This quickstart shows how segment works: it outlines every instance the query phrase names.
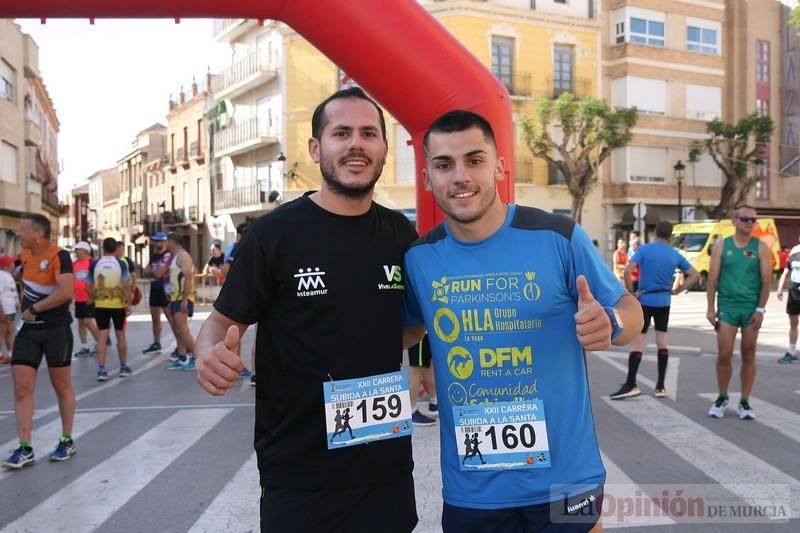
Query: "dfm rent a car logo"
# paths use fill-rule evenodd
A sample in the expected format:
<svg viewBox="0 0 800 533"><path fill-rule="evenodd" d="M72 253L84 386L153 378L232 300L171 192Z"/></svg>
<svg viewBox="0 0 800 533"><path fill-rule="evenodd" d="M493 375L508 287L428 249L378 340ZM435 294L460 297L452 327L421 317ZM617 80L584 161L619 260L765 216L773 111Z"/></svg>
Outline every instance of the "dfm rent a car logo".
<svg viewBox="0 0 800 533"><path fill-rule="evenodd" d="M463 380L467 379L472 375L474 368L474 361L472 356L466 348L459 346L454 346L449 352L447 356L447 365L452 375L457 378Z"/></svg>
<svg viewBox="0 0 800 533"><path fill-rule="evenodd" d="M302 269L298 269L298 273L293 276L298 279L297 292L298 297L318 296L326 294L328 290L324 282L323 277L326 273L318 267Z"/></svg>

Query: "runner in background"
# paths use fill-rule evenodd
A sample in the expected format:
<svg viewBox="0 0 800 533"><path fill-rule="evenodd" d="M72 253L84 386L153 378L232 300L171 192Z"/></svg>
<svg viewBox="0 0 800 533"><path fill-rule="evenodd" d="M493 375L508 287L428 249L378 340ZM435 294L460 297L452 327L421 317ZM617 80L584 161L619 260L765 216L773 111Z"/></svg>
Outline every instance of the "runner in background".
<svg viewBox="0 0 800 533"><path fill-rule="evenodd" d="M624 283L624 276L625 268L629 261L629 257L626 250L627 244L624 239L619 239L617 242L617 248L613 255L612 261L614 274Z"/></svg>
<svg viewBox="0 0 800 533"><path fill-rule="evenodd" d="M14 328L19 305L19 296L16 282L13 275L15 258L9 255L0 256L0 364L5 364L10 363L13 350L14 335L15 333ZM6 352L2 350L4 343L6 347Z"/></svg>
<svg viewBox="0 0 800 533"><path fill-rule="evenodd" d="M783 291L788 285L788 296L786 304L786 312L789 318L790 325L789 334L789 342L787 351L783 357L777 361L780 363L793 363L798 361L796 346L798 338L798 321L800 317L800 244L796 244L791 250L783 262L784 268L777 289L777 297L779 301L783 301Z"/></svg>
<svg viewBox="0 0 800 533"><path fill-rule="evenodd" d="M163 232L157 232L149 238L155 247L150 256L150 262L143 271L143 276L151 278L149 297L149 306L151 317L153 340L152 344L142 352L146 354L162 354L162 346L161 342L162 332L161 314L163 312L167 319L169 325L174 335L174 328L173 319L168 307L169 302L164 289L165 277L168 277L168 266L171 260L171 255L166 247L167 234ZM172 360L176 359L177 347Z"/></svg>
<svg viewBox="0 0 800 533"><path fill-rule="evenodd" d="M86 289L87 281L89 280L92 263L92 252L90 244L85 241L79 241L74 247L77 259L73 264L75 317L78 322L78 329L81 348L75 353L73 357L89 356L96 353L96 346L99 334L95 319L94 303ZM90 347L87 334L87 329L95 341L95 345Z"/></svg>

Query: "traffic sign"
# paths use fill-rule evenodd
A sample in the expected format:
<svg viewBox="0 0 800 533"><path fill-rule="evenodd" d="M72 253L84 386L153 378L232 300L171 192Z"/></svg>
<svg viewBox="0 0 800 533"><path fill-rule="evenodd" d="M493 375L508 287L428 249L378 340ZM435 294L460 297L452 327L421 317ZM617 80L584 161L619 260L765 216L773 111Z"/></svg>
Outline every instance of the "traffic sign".
<svg viewBox="0 0 800 533"><path fill-rule="evenodd" d="M639 219L635 220L633 226L634 231L643 232L644 232L646 228L646 224L644 220L645 219Z"/></svg>
<svg viewBox="0 0 800 533"><path fill-rule="evenodd" d="M634 216L637 220L641 220L645 218L647 211L647 206L641 201L636 203L633 207L633 212Z"/></svg>
<svg viewBox="0 0 800 533"><path fill-rule="evenodd" d="M695 206L686 206L682 208L682 219L684 222L695 221Z"/></svg>

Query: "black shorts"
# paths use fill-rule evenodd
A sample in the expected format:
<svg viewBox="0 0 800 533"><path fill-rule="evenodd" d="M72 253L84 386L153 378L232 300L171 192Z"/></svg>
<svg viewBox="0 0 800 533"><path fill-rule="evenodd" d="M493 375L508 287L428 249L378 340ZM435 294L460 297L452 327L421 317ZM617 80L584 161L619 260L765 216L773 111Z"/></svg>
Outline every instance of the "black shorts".
<svg viewBox="0 0 800 533"><path fill-rule="evenodd" d="M417 367L430 367L432 356L428 337L427 335L423 337L421 342L413 346L408 349L409 362L410 366Z"/></svg>
<svg viewBox="0 0 800 533"><path fill-rule="evenodd" d="M14 365L21 364L37 369L40 365L42 358L46 358L48 367L54 368L70 366L73 347L73 336L70 324L49 328L38 328L34 326L24 326L15 339L11 364Z"/></svg>
<svg viewBox="0 0 800 533"><path fill-rule="evenodd" d="M155 284L151 283L149 294L149 307L156 307L163 308L168 306L168 300L166 294L164 290L163 284Z"/></svg>
<svg viewBox="0 0 800 533"><path fill-rule="evenodd" d="M442 526L443 533L524 533L532 531L546 533L586 533L594 527L600 518L603 496L603 485L592 490L566 499L560 499L549 503L520 507L497 509L480 509L456 507L445 502L443 505Z"/></svg>
<svg viewBox="0 0 800 533"><path fill-rule="evenodd" d="M95 315L95 310L94 305L87 302L75 302L75 315L76 319L93 318Z"/></svg>
<svg viewBox="0 0 800 533"><path fill-rule="evenodd" d="M789 290L786 307L786 313L790 315L800 315L800 288L797 291Z"/></svg>
<svg viewBox="0 0 800 533"><path fill-rule="evenodd" d="M641 333L647 333L652 318L654 322L654 326L656 331L667 333L668 325L670 310L670 306L662 307L656 307L642 306L644 321Z"/></svg>
<svg viewBox="0 0 800 533"><path fill-rule="evenodd" d="M410 474L402 479L388 483L355 488L309 491L286 489L263 489L260 506L261 517L260 521L261 531L265 533L281 532L358 533L407 533L412 531L418 522L413 479Z"/></svg>
<svg viewBox="0 0 800 533"><path fill-rule="evenodd" d="M112 321L114 325L114 329L118 331L123 330L125 327L126 320L125 309L116 309L96 308L95 313L95 319L99 330L108 330Z"/></svg>
<svg viewBox="0 0 800 533"><path fill-rule="evenodd" d="M173 301L169 303L169 308L170 312L173 316L181 312L181 307L182 301ZM194 301L187 301L187 314L190 319L193 315L194 307Z"/></svg>

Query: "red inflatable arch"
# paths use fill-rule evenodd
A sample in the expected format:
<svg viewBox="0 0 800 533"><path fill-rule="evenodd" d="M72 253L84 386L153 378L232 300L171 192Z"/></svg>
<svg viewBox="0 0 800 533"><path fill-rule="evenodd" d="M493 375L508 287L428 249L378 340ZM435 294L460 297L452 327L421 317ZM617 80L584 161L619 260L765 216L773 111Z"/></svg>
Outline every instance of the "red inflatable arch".
<svg viewBox="0 0 800 533"><path fill-rule="evenodd" d="M173 18L226 18L237 17L280 20L293 28L337 64L373 96L410 132L416 156L418 228L423 233L442 219L430 193L419 185L424 158L421 147L423 133L433 119L445 112L457 108L471 110L485 116L495 128L499 153L507 159L507 173L500 185L500 194L504 201L513 201L513 137L510 100L505 87L468 51L414 0L395 0L391 2L367 0L117 0L1 0L0 17L17 18Z"/></svg>

